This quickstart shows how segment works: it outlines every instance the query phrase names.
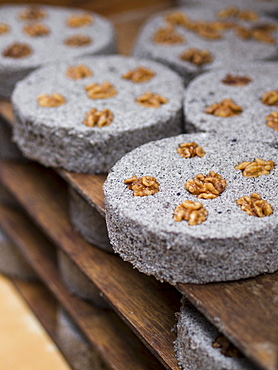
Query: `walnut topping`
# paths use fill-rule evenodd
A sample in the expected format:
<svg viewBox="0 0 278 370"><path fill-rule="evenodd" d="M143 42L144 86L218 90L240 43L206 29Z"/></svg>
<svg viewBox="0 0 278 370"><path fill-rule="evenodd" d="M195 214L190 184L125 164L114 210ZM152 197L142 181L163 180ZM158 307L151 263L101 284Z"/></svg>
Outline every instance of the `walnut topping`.
<svg viewBox="0 0 278 370"><path fill-rule="evenodd" d="M2 54L4 57L17 58L24 58L28 56L32 53L32 49L31 48L28 44L16 42L12 44L5 49Z"/></svg>
<svg viewBox="0 0 278 370"><path fill-rule="evenodd" d="M205 64L211 63L213 58L211 53L207 50L203 50L194 48L190 48L180 55L180 59L191 63L196 65L201 66Z"/></svg>
<svg viewBox="0 0 278 370"><path fill-rule="evenodd" d="M118 92L114 86L107 81L104 81L102 84L94 83L91 84L86 86L85 89L87 92L88 97L92 99L102 99L109 98L115 96Z"/></svg>
<svg viewBox="0 0 278 370"><path fill-rule="evenodd" d="M128 71L128 72L122 75L122 78L130 80L133 82L138 83L142 83L148 81L154 77L156 73L151 70L150 69L139 66L136 69Z"/></svg>
<svg viewBox="0 0 278 370"><path fill-rule="evenodd" d="M258 14L255 12L251 10L241 10L238 8L234 6L229 7L224 9L221 9L217 14L218 17L220 18L224 18L224 19L232 17L236 17L241 20L245 21L250 22L256 21L258 18Z"/></svg>
<svg viewBox="0 0 278 370"><path fill-rule="evenodd" d="M196 156L201 157L202 157L206 154L202 147L195 143L195 142L192 142L188 143L183 143L178 146L177 151L183 158L191 158Z"/></svg>
<svg viewBox="0 0 278 370"><path fill-rule="evenodd" d="M30 5L30 6L24 9L19 15L19 17L23 20L34 20L41 19L46 17L46 11L44 10L40 7L36 5Z"/></svg>
<svg viewBox="0 0 278 370"><path fill-rule="evenodd" d="M155 177L147 176L143 176L138 179L136 175L130 178L123 181L127 186L128 184L128 189L133 190L134 194L132 195L137 196L145 196L152 195L158 192L159 190L159 184L156 179Z"/></svg>
<svg viewBox="0 0 278 370"><path fill-rule="evenodd" d="M219 103L215 103L205 108L205 113L209 114L213 114L214 116L221 117L231 117L237 115L239 115L242 111L242 107L235 104L233 100L231 99L224 99Z"/></svg>
<svg viewBox="0 0 278 370"><path fill-rule="evenodd" d="M89 77L93 75L93 73L86 65L82 64L78 65L69 67L66 72L66 76L72 79L81 79Z"/></svg>
<svg viewBox="0 0 278 370"><path fill-rule="evenodd" d="M10 28L9 25L8 25L4 23L0 23L0 34L4 34L9 32Z"/></svg>
<svg viewBox="0 0 278 370"><path fill-rule="evenodd" d="M38 102L40 106L45 107L57 107L62 105L66 103L66 99L60 94L58 93L54 93L50 95L46 94L42 94L37 97Z"/></svg>
<svg viewBox="0 0 278 370"><path fill-rule="evenodd" d="M155 33L153 37L153 41L156 43L161 44L177 44L182 43L185 41L183 36L177 33L172 26L169 26L165 28L159 28Z"/></svg>
<svg viewBox="0 0 278 370"><path fill-rule="evenodd" d="M198 25L197 29L197 33L202 37L210 39L220 39L222 38L222 34L220 31L218 22L199 22Z"/></svg>
<svg viewBox="0 0 278 370"><path fill-rule="evenodd" d="M77 28L85 26L92 24L93 20L93 19L92 15L88 13L84 13L84 14L70 16L67 20L67 25L70 27Z"/></svg>
<svg viewBox="0 0 278 370"><path fill-rule="evenodd" d="M243 76L237 75L227 74L223 80L222 78L222 83L229 85L236 86L242 86L246 85L252 81L252 79L251 78L247 76Z"/></svg>
<svg viewBox="0 0 278 370"><path fill-rule="evenodd" d="M268 175L273 168L275 167L275 163L271 160L267 161L262 160L264 159L257 158L252 162L243 162L236 166L234 168L242 171L242 175L246 177L258 177L262 175Z"/></svg>
<svg viewBox="0 0 278 370"><path fill-rule="evenodd" d="M268 43L270 44L275 43L275 38L271 35L269 30L262 28L259 26L255 26L250 29L247 28L242 26L237 26L235 29L237 35L242 38L245 39L252 39L256 40L260 42Z"/></svg>
<svg viewBox="0 0 278 370"><path fill-rule="evenodd" d="M249 22L252 22L258 20L258 14L255 12L251 10L239 10L237 14L238 19Z"/></svg>
<svg viewBox="0 0 278 370"><path fill-rule="evenodd" d="M212 347L215 348L221 348L221 351L220 351L224 356L236 358L242 358L244 357L242 353L223 335L221 333L215 340L212 344Z"/></svg>
<svg viewBox="0 0 278 370"><path fill-rule="evenodd" d="M271 128L277 131L278 131L278 112L274 111L270 113L266 118L266 124Z"/></svg>
<svg viewBox="0 0 278 370"><path fill-rule="evenodd" d="M42 36L46 35L50 33L50 31L48 27L42 23L32 23L27 25L23 28L23 29L25 33L32 37Z"/></svg>
<svg viewBox="0 0 278 370"><path fill-rule="evenodd" d="M265 92L261 99L262 103L266 105L274 106L278 106L278 90L274 90L266 92Z"/></svg>
<svg viewBox="0 0 278 370"><path fill-rule="evenodd" d="M145 93L137 98L136 97L136 102L141 105L148 108L157 108L164 104L165 104L169 101L168 100L167 98L157 94L155 94L151 92L147 92Z"/></svg>
<svg viewBox="0 0 278 370"><path fill-rule="evenodd" d="M271 215L273 212L271 205L264 200L262 199L260 195L256 193L253 193L249 196L251 197L247 196L242 197L237 200L237 204L241 206L241 209L247 213L249 215L257 217L263 217Z"/></svg>
<svg viewBox="0 0 278 370"><path fill-rule="evenodd" d="M167 15L166 14L165 20L169 23L174 26L182 26L187 27L189 19L188 18L186 14L179 11L176 11L171 13Z"/></svg>
<svg viewBox="0 0 278 370"><path fill-rule="evenodd" d="M71 47L80 47L91 44L92 42L92 38L86 35L75 35L68 38L64 41L64 44Z"/></svg>
<svg viewBox="0 0 278 370"><path fill-rule="evenodd" d="M232 6L227 8L221 9L222 10L218 11L217 16L220 18L227 18L234 17L236 16L238 12L238 8L234 6Z"/></svg>
<svg viewBox="0 0 278 370"><path fill-rule="evenodd" d="M112 112L108 109L103 109L102 111L98 111L95 107L87 113L83 123L84 124L89 127L95 127L93 126L101 127L110 125L112 122L114 117Z"/></svg>
<svg viewBox="0 0 278 370"><path fill-rule="evenodd" d="M175 208L174 215L174 220L178 222L182 221L183 219L187 221L190 226L196 225L200 224L206 220L208 213L207 211L200 202L194 202L190 200L187 200L182 203Z"/></svg>
<svg viewBox="0 0 278 370"><path fill-rule="evenodd" d="M221 175L217 174L211 170L208 175L204 176L203 174L198 174L194 179L186 181L185 187L188 191L199 198L209 199L213 199L217 197L225 190L226 184L226 180L221 177Z"/></svg>

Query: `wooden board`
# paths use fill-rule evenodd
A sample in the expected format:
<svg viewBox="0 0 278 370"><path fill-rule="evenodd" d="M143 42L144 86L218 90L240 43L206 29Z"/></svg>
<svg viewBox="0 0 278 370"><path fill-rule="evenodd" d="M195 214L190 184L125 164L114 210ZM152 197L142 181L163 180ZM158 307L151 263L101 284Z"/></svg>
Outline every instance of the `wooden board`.
<svg viewBox="0 0 278 370"><path fill-rule="evenodd" d="M61 305L65 308L95 349L97 349L107 364L112 369L126 369L128 365L133 369L143 370L164 368L153 356L147 349L134 335L130 330L118 317L113 311L99 309L88 303L73 296L68 293L62 282L53 259L48 257L46 250L53 248L49 241L34 227L28 218L18 211L12 210L4 206L0 206L0 223L4 230L18 247L42 280L54 295ZM40 312L42 308L33 304L36 311ZM31 292L27 292L29 298Z"/></svg>
<svg viewBox="0 0 278 370"><path fill-rule="evenodd" d="M46 232L56 245L63 249L79 267L96 285L102 292L111 305L121 316L148 347L167 368L177 369L177 362L174 354L173 343L176 335L171 331L175 324L175 312L179 312L180 302L180 295L174 288L167 284L161 284L153 278L144 275L133 269L129 263L125 263L115 255L108 254L90 245L78 234L72 230L67 212L67 201L63 184L58 176L42 167L31 163L25 165L5 162L0 164L0 174L1 180L10 190L35 221Z"/></svg>
<svg viewBox="0 0 278 370"><path fill-rule="evenodd" d="M277 368L278 320L278 273L235 282L200 285L188 284L178 285L179 290L195 305L203 312L205 316L223 332L251 359L263 368L272 370ZM16 165L10 166L4 164L1 168L2 177L7 186L15 193L21 202L32 213L30 205L33 201L24 197L24 190L18 191L14 185L20 181L21 174L25 176L29 172L28 181L26 177L26 191L34 191L38 185L32 185L33 190L29 190L29 182L38 182L39 175L30 170L26 171L22 166ZM75 260L82 270L103 289L109 300L113 301L109 287L99 281L99 272L93 272L82 259L75 256ZM112 302L121 315L128 315L120 303ZM73 174L65 176L71 183L80 177ZM127 317L126 319L135 327L140 324L137 320ZM95 258L90 249L86 248L89 258ZM75 254L79 254L84 247L76 248ZM100 184L103 179L102 177L96 187L98 193ZM36 218L41 211L36 211L32 216ZM68 253L72 254L74 249L67 247ZM59 236L52 235L58 243ZM137 291L133 298L137 303ZM48 224L43 219L39 224ZM79 179L74 185L79 187ZM84 182L82 192L86 192ZM93 192L91 183L89 192ZM98 251L97 255L102 252Z"/></svg>

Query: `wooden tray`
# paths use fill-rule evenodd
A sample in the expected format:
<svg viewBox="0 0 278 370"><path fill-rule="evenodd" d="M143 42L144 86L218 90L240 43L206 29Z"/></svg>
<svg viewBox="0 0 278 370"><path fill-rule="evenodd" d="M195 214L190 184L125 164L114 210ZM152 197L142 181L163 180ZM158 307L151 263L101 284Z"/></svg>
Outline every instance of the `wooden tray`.
<svg viewBox="0 0 278 370"><path fill-rule="evenodd" d="M90 304L71 295L64 286L59 275L53 255L53 246L45 237L32 223L24 214L17 210L13 210L4 206L0 206L0 222L1 226L11 239L20 249L22 253L46 286L63 308L67 311L95 349L98 351L104 360L111 369L125 369L129 367L140 370L153 369L166 369L155 358L141 342L113 311L100 309ZM43 322L51 336L55 339L55 333L53 329L53 316L49 322L50 309L47 310L45 318L41 312L44 308L42 302L43 296L42 294L37 303L30 298L33 310L41 317ZM32 295L32 291L25 294Z"/></svg>

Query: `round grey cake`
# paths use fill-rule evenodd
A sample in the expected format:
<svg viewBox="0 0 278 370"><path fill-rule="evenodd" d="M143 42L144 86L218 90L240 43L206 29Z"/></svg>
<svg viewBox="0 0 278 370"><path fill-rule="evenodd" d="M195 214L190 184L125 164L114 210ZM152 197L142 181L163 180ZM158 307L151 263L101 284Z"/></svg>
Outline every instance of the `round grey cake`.
<svg viewBox="0 0 278 370"><path fill-rule="evenodd" d="M0 96L6 98L10 97L15 84L33 70L44 64L48 64L57 60L66 60L84 55L111 54L116 52L114 31L112 25L102 17L86 10L44 6L39 5L4 5L0 7L0 78L1 82L0 89Z"/></svg>
<svg viewBox="0 0 278 370"><path fill-rule="evenodd" d="M33 281L37 280L37 276L32 268L26 261L18 249L7 236L1 228L0 230L0 273L7 275L9 277L13 277L25 280Z"/></svg>
<svg viewBox="0 0 278 370"><path fill-rule="evenodd" d="M249 20L248 16L240 17L235 15L223 18L218 16L218 11L212 7L193 6L177 8L157 15L148 20L141 30L134 49L133 55L156 60L171 67L179 73L186 84L193 78L202 72L227 66L247 65L252 61L271 59L277 59L277 22L273 19L260 14L256 20Z"/></svg>
<svg viewBox="0 0 278 370"><path fill-rule="evenodd" d="M72 223L77 231L83 236L85 240L97 247L106 251L107 252L113 252L108 236L107 232L107 228L105 220L105 216L101 215L99 211L91 204L80 195L72 188L70 186L69 193L69 202L70 218Z"/></svg>
<svg viewBox="0 0 278 370"><path fill-rule="evenodd" d="M269 143L274 146L278 144L278 93L276 79L278 75L278 63L262 63L260 64L253 64L244 67L228 68L210 72L198 77L190 83L186 91L184 107L185 119L185 132L192 132L197 131L202 132L213 132L224 135L229 134L236 138L245 138L249 140ZM233 103L232 105L227 101L231 99ZM233 108L234 104L240 108ZM228 104L223 103L225 100Z"/></svg>
<svg viewBox="0 0 278 370"><path fill-rule="evenodd" d="M58 262L60 274L63 281L68 290L74 295L78 296L78 297L91 302L99 307L105 308L109 308L108 303L102 298L99 290L77 266L62 250L58 249L57 251L58 255Z"/></svg>
<svg viewBox="0 0 278 370"><path fill-rule="evenodd" d="M72 367L73 370L104 370L108 369L108 368L100 357L96 350L89 344L87 340L82 333L77 327L73 321L65 311L65 310L59 307L57 315L57 324L56 331L57 341L60 348Z"/></svg>
<svg viewBox="0 0 278 370"><path fill-rule="evenodd" d="M62 167L66 170L87 173L103 173L109 170L113 164L127 152L144 143L157 139L174 135L182 132L182 105L184 89L180 77L169 69L155 62L122 56L107 56L105 57L95 57L79 58L78 63L71 61L52 65L41 69L34 72L24 80L18 83L12 97L12 101L15 115L14 138L24 155L47 166ZM71 78L71 72L79 67L88 72L89 76L76 79Z"/></svg>
<svg viewBox="0 0 278 370"><path fill-rule="evenodd" d="M179 365L184 370L204 370L208 369L227 370L256 370L257 368L223 337L213 325L184 298L180 312L177 316L178 320L176 328L177 332L177 338L175 342L175 350Z"/></svg>
<svg viewBox="0 0 278 370"><path fill-rule="evenodd" d="M114 250L142 272L173 284L180 283L204 283L245 278L268 272L274 272L278 267L277 231L278 227L277 171L278 153L276 149L262 143L256 143L204 133L183 135L149 143L136 149L122 158L112 169L104 185L108 234ZM267 211L262 213L256 207L260 205ZM185 156L188 151L195 156ZM188 145L194 148L189 150Z"/></svg>

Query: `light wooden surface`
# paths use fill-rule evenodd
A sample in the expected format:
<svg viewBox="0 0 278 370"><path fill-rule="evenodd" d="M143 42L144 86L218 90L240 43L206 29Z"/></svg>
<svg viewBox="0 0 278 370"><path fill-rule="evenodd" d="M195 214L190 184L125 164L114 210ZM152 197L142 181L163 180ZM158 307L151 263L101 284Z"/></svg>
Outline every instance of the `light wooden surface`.
<svg viewBox="0 0 278 370"><path fill-rule="evenodd" d="M24 301L20 296L10 280L0 275L0 340L1 344L0 349L0 368L4 370L20 370L27 369L50 370L48 369L70 370L69 366L49 336ZM37 295L31 288L25 294L41 299L42 295ZM49 331L53 332L53 323L49 322L48 327ZM51 321L53 318L53 310L51 316ZM49 304L47 307L49 313Z"/></svg>

